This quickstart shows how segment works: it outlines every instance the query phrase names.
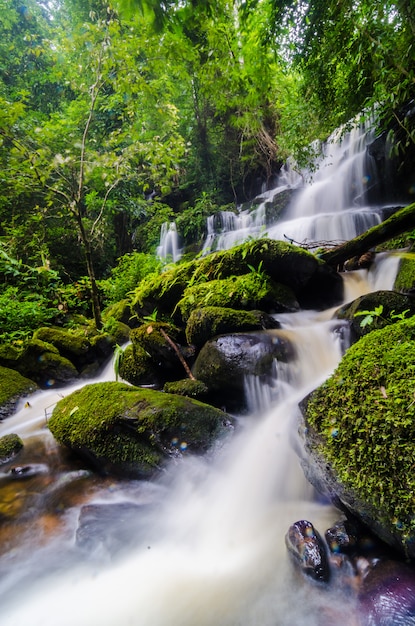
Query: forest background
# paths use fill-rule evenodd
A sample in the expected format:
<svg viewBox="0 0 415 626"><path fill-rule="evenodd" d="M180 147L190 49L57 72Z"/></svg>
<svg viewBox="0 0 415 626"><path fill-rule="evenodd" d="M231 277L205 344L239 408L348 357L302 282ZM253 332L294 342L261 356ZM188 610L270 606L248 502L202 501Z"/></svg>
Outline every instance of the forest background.
<svg viewBox="0 0 415 626"><path fill-rule="evenodd" d="M300 166L309 163L318 147L314 140L324 140L333 130L358 115L371 116L375 110L380 131L395 128L394 150L400 151L415 143L412 100L415 94L415 8L411 3L374 0L207 0L149 1L123 0L112 3L105 0L0 0L0 341L22 342L38 325L58 321L70 312L94 316L95 327L102 328L101 308L121 299L148 273L161 265L154 255L163 222L175 220L182 238L196 243L203 238L207 217L232 204L233 208L273 184L283 163L290 157Z"/></svg>

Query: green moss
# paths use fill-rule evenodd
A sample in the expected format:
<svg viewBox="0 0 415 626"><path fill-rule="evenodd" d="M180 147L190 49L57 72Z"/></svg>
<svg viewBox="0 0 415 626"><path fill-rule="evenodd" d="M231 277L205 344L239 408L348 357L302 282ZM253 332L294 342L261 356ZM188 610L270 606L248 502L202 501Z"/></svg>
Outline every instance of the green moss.
<svg viewBox="0 0 415 626"><path fill-rule="evenodd" d="M139 345L134 345L130 344L124 350L119 369L119 374L122 379L134 385L142 385L158 383L158 378L157 371L151 358L147 352Z"/></svg>
<svg viewBox="0 0 415 626"><path fill-rule="evenodd" d="M395 281L394 288L399 291L403 291L404 292L413 289L415 282L415 253L410 253L411 256L408 255L401 260L398 272Z"/></svg>
<svg viewBox="0 0 415 626"><path fill-rule="evenodd" d="M194 398L203 400L202 399L207 397L208 389L204 382L197 380L193 380L188 378L177 381L169 382L164 385L164 390L166 393L170 393Z"/></svg>
<svg viewBox="0 0 415 626"><path fill-rule="evenodd" d="M385 520L395 517L397 526L403 542L408 535L415 532L415 475L414 470L415 448L415 317L373 332L362 338L348 350L334 374L318 389L312 394L306 409L307 423L323 437L318 449L332 466L341 483L351 486L371 506L383 513Z"/></svg>
<svg viewBox="0 0 415 626"><path fill-rule="evenodd" d="M17 434L8 434L0 437L0 463L4 463L8 461L16 455L23 447L23 442Z"/></svg>
<svg viewBox="0 0 415 626"><path fill-rule="evenodd" d="M291 290L285 286L276 284L265 273L251 272L247 274L223 279L213 280L190 287L185 290L183 298L178 303L183 319L188 319L193 310L209 306L222 307L226 305L230 308L248 310L257 308L267 311L295 310L298 306Z"/></svg>
<svg viewBox="0 0 415 626"><path fill-rule="evenodd" d="M258 312L231 309L227 307L222 307L208 306L210 307L198 308L192 311L187 322L186 329L186 337L189 344L193 344L197 346L201 346L209 339L215 336L231 332L245 332L262 329L262 325L259 319Z"/></svg>
<svg viewBox="0 0 415 626"><path fill-rule="evenodd" d="M58 442L97 460L103 459L113 464L156 468L168 450L173 450L174 441L185 441L190 449L196 450L209 444L223 422L224 414L217 409L188 398L130 386L122 383L109 382L88 385L66 397L57 404L49 421L49 428Z"/></svg>
<svg viewBox="0 0 415 626"><path fill-rule="evenodd" d="M64 330L59 328L49 327L41 327L33 334L33 339L48 343L54 346L61 354L70 354L78 356L86 353L90 347L90 344L83 331L76 331Z"/></svg>
<svg viewBox="0 0 415 626"><path fill-rule="evenodd" d="M22 376L19 372L5 367L0 367L0 405L1 405L15 398L31 393L37 389L37 385L31 380Z"/></svg>

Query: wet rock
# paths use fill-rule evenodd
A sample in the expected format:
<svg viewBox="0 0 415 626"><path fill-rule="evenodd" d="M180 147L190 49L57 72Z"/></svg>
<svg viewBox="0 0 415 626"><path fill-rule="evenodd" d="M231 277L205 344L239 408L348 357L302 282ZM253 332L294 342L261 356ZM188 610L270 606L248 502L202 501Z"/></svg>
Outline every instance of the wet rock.
<svg viewBox="0 0 415 626"><path fill-rule="evenodd" d="M293 524L289 529L286 535L285 540L287 548L290 554L303 573L315 580L321 582L327 582L330 577L329 563L327 557L326 548L321 537L310 522L306 520L300 520Z"/></svg>
<svg viewBox="0 0 415 626"><path fill-rule="evenodd" d="M49 428L58 442L66 446L103 474L112 474L145 478L159 470L167 458L184 454L205 452L217 439L229 431L231 420L225 413L216 408L190 398L132 386L116 382L89 384L58 401L48 424Z"/></svg>
<svg viewBox="0 0 415 626"><path fill-rule="evenodd" d="M22 449L24 445L23 442L17 434L8 434L0 437L0 464L6 463L15 457Z"/></svg>
<svg viewBox="0 0 415 626"><path fill-rule="evenodd" d="M266 382L273 379L275 375L275 360L287 362L294 356L294 349L288 341L276 331L266 332L235 333L217 337L207 342L199 353L192 371L196 379L203 381L209 389L210 401L217 406L226 406L228 410L242 410L246 407L245 388L245 379L247 375L255 376Z"/></svg>

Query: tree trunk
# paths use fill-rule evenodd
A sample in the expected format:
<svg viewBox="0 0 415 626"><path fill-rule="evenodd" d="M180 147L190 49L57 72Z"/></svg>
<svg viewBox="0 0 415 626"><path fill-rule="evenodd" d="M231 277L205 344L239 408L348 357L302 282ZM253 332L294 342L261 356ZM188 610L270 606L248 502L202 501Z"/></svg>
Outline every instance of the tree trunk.
<svg viewBox="0 0 415 626"><path fill-rule="evenodd" d="M360 256L372 248L389 240L396 236L415 228L415 202L398 211L378 225L373 227L364 233L353 239L332 249L326 251L319 255L321 259L330 265L336 268L343 266L344 262L353 257Z"/></svg>
<svg viewBox="0 0 415 626"><path fill-rule="evenodd" d="M99 299L99 294L94 271L90 242L86 234L82 218L80 207L76 205L76 216L82 241L84 248L88 274L91 285L91 300L92 308L96 329L99 330L102 328L102 324L101 309Z"/></svg>

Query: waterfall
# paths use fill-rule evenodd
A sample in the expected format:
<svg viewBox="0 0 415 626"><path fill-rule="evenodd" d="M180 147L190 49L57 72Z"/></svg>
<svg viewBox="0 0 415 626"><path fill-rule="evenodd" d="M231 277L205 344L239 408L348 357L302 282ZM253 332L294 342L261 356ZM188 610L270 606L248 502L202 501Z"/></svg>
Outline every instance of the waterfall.
<svg viewBox="0 0 415 626"><path fill-rule="evenodd" d="M387 206L373 206L369 204L370 191L379 183L375 159L368 152L367 147L374 139L373 126L353 122L345 128L338 129L322 146L320 156L311 167L298 172L293 163L287 162L281 171L276 188L269 191L266 197L261 196L253 202L254 208L251 213L248 209L241 210L231 219L227 218L218 225L214 220L208 221L208 234L203 251L227 249L251 237L266 236L275 239L305 244L312 249L326 243L336 243L353 238L382 221ZM266 203L271 202L287 188L295 191L284 212L282 220L273 221L266 218ZM254 227L246 227L250 219L255 223ZM258 212L261 216L261 221L257 220Z"/></svg>
<svg viewBox="0 0 415 626"><path fill-rule="evenodd" d="M353 626L353 599L337 587L335 594L305 581L290 563L284 541L285 532L295 520L308 518L321 533L339 518L339 512L328 503L319 501L304 477L297 454L298 402L332 373L348 343L340 323L331 319L333 311L309 311L277 316L282 328L266 332L282 335L293 347L294 359L288 363L275 362L275 378L266 384L252 376L244 382L251 410L248 415L236 416L235 436L219 442L205 456L174 458L160 476L151 481L125 480L94 475L60 449L47 429L47 419L55 402L84 383L35 394L0 426L0 436L16 431L26 443L20 462L38 466L39 476L8 482L0 512L6 518L9 507L23 510L16 521L0 526L0 624L7 626L265 626ZM295 175L287 164L277 189L263 194L254 214L225 215L220 223L222 239L219 245L227 247L239 240L239 233L258 236L264 228L266 203L291 186L298 188L281 224L266 225L268 235L297 240L345 239L345 228L356 233L380 218L380 210L366 206L365 194L373 175L363 154L368 139L367 132L358 127L344 134L338 147L333 138L327 143L317 171ZM379 288L391 289L399 259L385 256L371 269L346 274L345 302ZM177 230L167 223L157 251L160 257L179 254ZM81 521L83 507L96 507L98 531ZM211 219L210 245L216 247L217 223ZM78 541L80 528L92 540L88 548ZM114 378L110 364L99 380ZM123 516L126 510L134 512L125 522ZM0 483L10 479L0 472Z"/></svg>
<svg viewBox="0 0 415 626"><path fill-rule="evenodd" d="M164 261L168 260L176 263L181 257L182 252L179 246L179 236L177 231L176 222L166 222L162 224L160 236L160 242L156 252L157 256Z"/></svg>

